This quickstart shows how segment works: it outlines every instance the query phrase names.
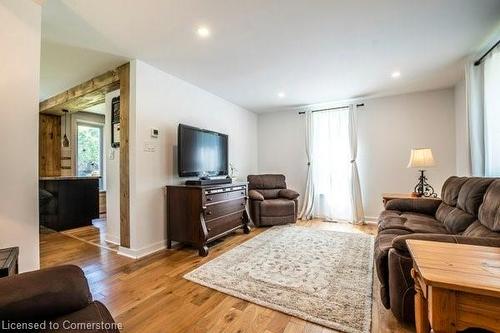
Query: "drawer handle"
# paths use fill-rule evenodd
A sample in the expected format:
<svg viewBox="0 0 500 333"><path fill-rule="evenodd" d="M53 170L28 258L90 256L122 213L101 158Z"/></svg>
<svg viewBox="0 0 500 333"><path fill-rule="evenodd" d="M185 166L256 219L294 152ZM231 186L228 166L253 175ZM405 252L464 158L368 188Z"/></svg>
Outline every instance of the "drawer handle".
<svg viewBox="0 0 500 333"><path fill-rule="evenodd" d="M245 202L244 204L242 201L241 206L245 206Z"/></svg>
<svg viewBox="0 0 500 333"><path fill-rule="evenodd" d="M212 198L208 197L205 199L208 201L212 201Z"/></svg>
<svg viewBox="0 0 500 333"><path fill-rule="evenodd" d="M242 191L243 192L239 192L243 195L246 193Z"/></svg>
<svg viewBox="0 0 500 333"><path fill-rule="evenodd" d="M212 212L211 211L207 211L206 214L207 215L212 215Z"/></svg>
<svg viewBox="0 0 500 333"><path fill-rule="evenodd" d="M207 230L208 232L212 231L212 228L208 228Z"/></svg>

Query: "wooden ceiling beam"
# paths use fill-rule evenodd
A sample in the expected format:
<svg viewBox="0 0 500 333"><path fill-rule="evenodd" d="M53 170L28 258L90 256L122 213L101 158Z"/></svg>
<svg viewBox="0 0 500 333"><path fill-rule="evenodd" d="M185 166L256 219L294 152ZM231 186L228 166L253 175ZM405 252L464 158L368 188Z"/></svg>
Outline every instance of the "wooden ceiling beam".
<svg viewBox="0 0 500 333"><path fill-rule="evenodd" d="M39 106L40 112L46 113L61 114L62 109L66 109L71 112L84 110L84 109L104 102L104 95L109 92L120 88L119 80L120 80L119 72L119 68L109 71L90 80L80 84L68 90L40 102Z"/></svg>

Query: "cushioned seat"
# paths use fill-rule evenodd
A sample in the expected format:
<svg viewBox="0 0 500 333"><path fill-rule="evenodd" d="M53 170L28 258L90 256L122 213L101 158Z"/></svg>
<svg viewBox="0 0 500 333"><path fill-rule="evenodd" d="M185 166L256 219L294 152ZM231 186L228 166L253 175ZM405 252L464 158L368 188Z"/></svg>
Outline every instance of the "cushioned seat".
<svg viewBox="0 0 500 333"><path fill-rule="evenodd" d="M279 199L270 199L266 200L261 203L261 216L268 217L285 216L290 215L294 215L295 209L294 201L291 200L278 198Z"/></svg>
<svg viewBox="0 0 500 333"><path fill-rule="evenodd" d="M413 213L404 213L400 215L391 215L386 217L380 222L378 227L379 231L390 229L400 229L407 230L414 233L438 233L447 234L448 232L443 223L431 217L425 215Z"/></svg>

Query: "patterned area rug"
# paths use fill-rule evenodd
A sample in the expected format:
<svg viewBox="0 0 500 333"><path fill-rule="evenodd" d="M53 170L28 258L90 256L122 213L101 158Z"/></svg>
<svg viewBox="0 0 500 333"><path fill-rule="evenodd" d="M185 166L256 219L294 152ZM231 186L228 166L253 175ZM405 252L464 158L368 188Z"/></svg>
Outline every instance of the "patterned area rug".
<svg viewBox="0 0 500 333"><path fill-rule="evenodd" d="M352 333L369 332L371 327L373 256L373 237L365 234L321 230L291 225L274 227L216 258L184 276L186 279L248 301L280 311L336 330Z"/></svg>

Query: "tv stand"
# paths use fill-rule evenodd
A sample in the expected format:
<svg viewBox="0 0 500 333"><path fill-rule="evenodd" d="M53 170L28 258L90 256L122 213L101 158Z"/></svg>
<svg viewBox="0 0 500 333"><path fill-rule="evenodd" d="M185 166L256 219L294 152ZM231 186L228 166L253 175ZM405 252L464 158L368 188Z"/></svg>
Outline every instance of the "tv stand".
<svg viewBox="0 0 500 333"><path fill-rule="evenodd" d="M171 248L172 241L176 241L196 247L199 251L200 256L208 256L208 243L240 229L247 233L251 230L249 226L250 220L247 208L247 183L241 182L236 182L231 184L203 185L173 185L167 186L167 196L166 200L167 212L167 248Z"/></svg>
<svg viewBox="0 0 500 333"><path fill-rule="evenodd" d="M228 184L232 184L232 179L230 178L217 178L213 179L207 178L200 178L197 180L188 180L184 183L187 185L203 186L208 185Z"/></svg>

